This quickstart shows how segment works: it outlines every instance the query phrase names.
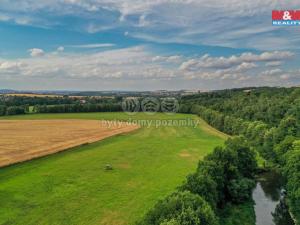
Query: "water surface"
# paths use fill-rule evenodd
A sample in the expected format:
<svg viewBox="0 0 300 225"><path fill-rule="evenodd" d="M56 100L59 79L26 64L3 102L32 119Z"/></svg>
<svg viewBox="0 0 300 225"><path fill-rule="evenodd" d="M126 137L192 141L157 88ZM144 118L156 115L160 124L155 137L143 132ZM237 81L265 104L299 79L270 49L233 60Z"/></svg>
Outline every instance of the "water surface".
<svg viewBox="0 0 300 225"><path fill-rule="evenodd" d="M279 173L273 172L266 172L268 173L261 174L258 180L256 187L253 192L252 196L255 203L256 225L294 225L294 224L288 212L287 206L284 201L283 180Z"/></svg>

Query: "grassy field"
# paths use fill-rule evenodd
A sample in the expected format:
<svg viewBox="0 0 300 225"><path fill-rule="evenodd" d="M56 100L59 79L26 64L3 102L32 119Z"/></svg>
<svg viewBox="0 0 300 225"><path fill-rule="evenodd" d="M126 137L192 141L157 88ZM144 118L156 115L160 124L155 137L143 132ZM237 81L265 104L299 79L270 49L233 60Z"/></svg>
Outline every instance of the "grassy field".
<svg viewBox="0 0 300 225"><path fill-rule="evenodd" d="M156 114L152 116L141 114L130 116L123 113L83 113L81 114L38 114L9 117L4 119L99 119L112 120L117 119L125 121L142 120L152 121L151 125L142 128L129 134L116 136L91 144L53 155L0 169L0 225L7 225L88 225L117 225L132 224L142 217L144 213L156 203L158 199L162 198L175 190L175 188L183 182L187 174L195 170L198 161L216 146L222 144L226 136L210 127L200 119L198 126L159 126L162 120L198 120L197 116L180 114L170 116L163 114ZM105 171L104 166L109 163L115 168L111 171Z"/></svg>

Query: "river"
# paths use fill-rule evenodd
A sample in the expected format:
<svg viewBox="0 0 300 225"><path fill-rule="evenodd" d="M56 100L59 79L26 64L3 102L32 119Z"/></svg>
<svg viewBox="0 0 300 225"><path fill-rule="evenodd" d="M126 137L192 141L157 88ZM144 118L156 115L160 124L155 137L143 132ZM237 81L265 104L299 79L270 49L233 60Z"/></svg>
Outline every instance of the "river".
<svg viewBox="0 0 300 225"><path fill-rule="evenodd" d="M255 188L253 192L252 197L255 203L256 225L295 225L291 218L284 200L283 180L279 173L273 172L267 172L260 175Z"/></svg>

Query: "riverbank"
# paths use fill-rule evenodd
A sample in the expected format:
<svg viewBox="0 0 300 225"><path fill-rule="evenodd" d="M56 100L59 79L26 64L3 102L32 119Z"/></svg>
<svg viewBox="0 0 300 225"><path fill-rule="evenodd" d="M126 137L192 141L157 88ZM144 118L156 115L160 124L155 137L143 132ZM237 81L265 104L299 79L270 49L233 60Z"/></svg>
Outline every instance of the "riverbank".
<svg viewBox="0 0 300 225"><path fill-rule="evenodd" d="M256 225L293 225L295 224L289 212L288 207L285 200L284 179L278 171L274 170L268 170L270 171L259 174L256 187L253 191L252 198L255 203L254 207L256 220Z"/></svg>
<svg viewBox="0 0 300 225"><path fill-rule="evenodd" d="M254 201L250 200L250 201L237 205L230 204L225 207L220 214L220 224L225 225L242 225L240 224L247 225L255 225L255 216L254 205Z"/></svg>
<svg viewBox="0 0 300 225"><path fill-rule="evenodd" d="M252 195L252 200L240 205L228 204L220 213L220 224L225 225L241 225L239 224L248 225L293 225L298 224L293 216L289 210L285 200L283 185L284 187L284 181L281 175L278 170L267 169L261 171L256 178L257 183Z"/></svg>

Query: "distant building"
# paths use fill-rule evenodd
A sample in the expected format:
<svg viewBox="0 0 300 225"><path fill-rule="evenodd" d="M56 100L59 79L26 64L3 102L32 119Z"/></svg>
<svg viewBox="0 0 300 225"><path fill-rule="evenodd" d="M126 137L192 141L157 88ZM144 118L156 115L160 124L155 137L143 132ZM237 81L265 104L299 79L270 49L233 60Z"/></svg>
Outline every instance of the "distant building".
<svg viewBox="0 0 300 225"><path fill-rule="evenodd" d="M191 95L198 94L202 92L201 90L182 90L181 93L182 96Z"/></svg>

